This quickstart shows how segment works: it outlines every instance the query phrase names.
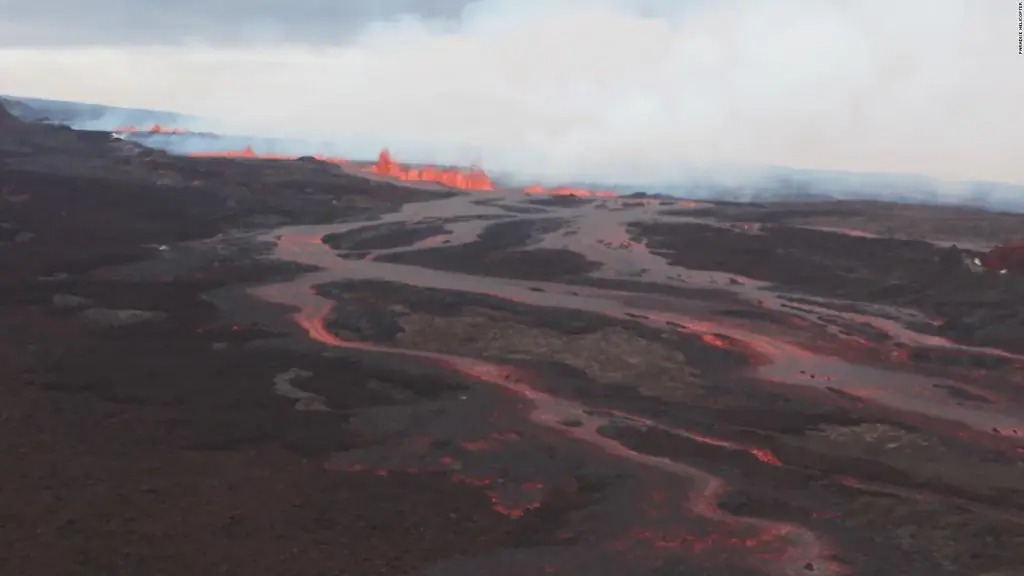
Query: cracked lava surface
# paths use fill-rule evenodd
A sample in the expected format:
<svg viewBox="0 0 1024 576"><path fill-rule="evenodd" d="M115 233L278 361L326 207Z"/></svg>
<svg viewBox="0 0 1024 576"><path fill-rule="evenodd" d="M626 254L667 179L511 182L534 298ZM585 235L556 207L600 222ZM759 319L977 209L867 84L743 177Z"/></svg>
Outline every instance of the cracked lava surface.
<svg viewBox="0 0 1024 576"><path fill-rule="evenodd" d="M676 267L634 233L636 222L730 225L679 214L679 205L695 209L701 204L671 202L675 215L663 215L666 201L611 199L545 204L526 194L489 192L405 205L401 211L363 222L283 228L266 237L277 244L273 257L320 268L290 281L252 289L259 298L295 308L294 319L309 339L329 348L418 359L473 383L466 394L418 406L384 406L355 411L351 424L382 440L371 446L335 454L326 465L333 470L380 474L435 471L449 474L450 480L485 489L496 509L515 519L541 508L564 492L580 490L575 477L580 470L599 470L608 481L596 502L575 513L560 545L516 549L479 557L454 559L428 570L426 574L643 574L670 566L697 566L716 574L831 575L858 573L859 565L845 561L832 524L820 530L793 521L744 515L724 510L719 503L734 486L723 462L742 454L755 469L787 469L788 460L757 441L671 423L668 419L588 402L585 394L564 392L557 384L558 375L517 363L514 358L494 359L443 349L348 337L330 329L337 316L334 300L320 292L324 285L372 281L500 299L523 306L584 312L698 340L706 347L738 353L747 359L727 371L755 388L821 405L863 407L950 441L977 444L1019 460L1024 454L1024 411L1004 390L984 388L965 371L940 375L917 371L906 351L924 349L994 358L1019 368L1024 358L1002 350L958 344L909 326L931 322L905 310L878 304L876 314L850 310L825 297L806 297L798 304L768 283L730 273ZM570 251L597 265L585 277L691 290L691 297L571 279L536 280L443 269L415 260L417 253L460 249L476 245L493 225L534 226L519 246L503 248L506 253ZM443 234L430 233L406 246L335 251L323 238L394 224L410 228L443 225ZM711 454L694 462L644 449L626 437L655 432ZM301 393L303 372L292 372L275 381L280 392L309 406L319 406L317 399ZM705 290L752 314L716 315L722 301L698 297L696 290ZM745 227L740 233L758 235L761 230ZM857 479L839 480L854 487Z"/></svg>

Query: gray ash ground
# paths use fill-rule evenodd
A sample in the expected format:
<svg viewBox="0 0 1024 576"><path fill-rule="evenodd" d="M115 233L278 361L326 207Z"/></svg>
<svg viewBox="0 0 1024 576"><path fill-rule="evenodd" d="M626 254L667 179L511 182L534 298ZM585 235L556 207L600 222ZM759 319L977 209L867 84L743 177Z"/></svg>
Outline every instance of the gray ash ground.
<svg viewBox="0 0 1024 576"><path fill-rule="evenodd" d="M12 574L683 574L1011 575L1024 564L1024 456L1020 279L968 273L945 244L986 245L979 222L1019 226L1024 217L964 211L973 223L949 238L951 209L850 203L692 206L658 199L542 199L507 193L458 195L371 182L315 162L196 161L146 151L130 154L89 134L15 125L0 140L3 217L0 372L5 397L0 426L4 453L15 455L0 495L0 571ZM885 237L884 219L913 238L873 238L829 230L870 222ZM98 324L98 317L119 319L120 327Z"/></svg>

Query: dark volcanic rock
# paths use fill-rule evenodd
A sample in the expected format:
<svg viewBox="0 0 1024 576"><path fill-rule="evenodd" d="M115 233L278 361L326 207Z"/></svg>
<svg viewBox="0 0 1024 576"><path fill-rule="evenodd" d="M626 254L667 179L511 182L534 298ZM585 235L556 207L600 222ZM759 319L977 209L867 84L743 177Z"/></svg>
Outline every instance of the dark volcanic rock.
<svg viewBox="0 0 1024 576"><path fill-rule="evenodd" d="M732 273L777 284L783 289L817 295L911 307L946 320L939 328L940 333L964 343L1000 347L1016 351L1024 351L1024 282L1017 274L973 273L964 260L972 254L955 247L943 248L924 241L883 238L860 238L843 234L789 226L765 226L763 234L754 235L703 223L638 223L633 228L634 237L645 239L650 247L675 265L697 270L712 270ZM991 262L1010 262L1012 254L1001 254ZM693 245L713 247L715 249L691 250Z"/></svg>
<svg viewBox="0 0 1024 576"><path fill-rule="evenodd" d="M8 110L7 106L9 102L3 99L0 99L0 127L8 129L12 126L24 125L24 123Z"/></svg>
<svg viewBox="0 0 1024 576"><path fill-rule="evenodd" d="M80 317L89 323L97 327L118 327L127 326L140 323L162 320L166 318L166 313L158 311L134 310L128 309L124 310L120 310L97 308L91 308L81 313Z"/></svg>
<svg viewBox="0 0 1024 576"><path fill-rule="evenodd" d="M339 233L325 235L321 240L335 250L358 251L398 248L411 245L429 238L450 233L443 224L435 223L418 225L402 223L370 225Z"/></svg>
<svg viewBox="0 0 1024 576"><path fill-rule="evenodd" d="M582 206L594 203L597 199L589 197L580 196L573 194L559 195L544 198L531 199L528 203L538 206L563 207L573 207Z"/></svg>
<svg viewBox="0 0 1024 576"><path fill-rule="evenodd" d="M565 223L561 218L541 218L500 222L490 225L480 236L478 240L462 245L380 255L378 261L415 265L445 270L507 278L543 281L585 274L600 268L600 264L589 260L580 253L568 250L538 248L529 250L517 250L526 247L539 235L557 230Z"/></svg>
<svg viewBox="0 0 1024 576"><path fill-rule="evenodd" d="M0 491L0 574L491 574L511 566L526 573L596 574L694 574L754 575L775 559L797 558L785 573L825 574L834 560L858 574L975 576L1022 564L1020 445L1001 440L1019 430L969 430L887 409L877 400L922 397L922 415L957 418L960 410L1018 418L1021 376L1016 359L952 346L913 346L888 329L901 307L926 311L909 317L923 334L955 333L958 339L1020 348L1024 340L1024 277L970 271L971 251L794 228L794 208L774 204L764 233L648 221L638 227L657 255L690 268L733 271L734 282L647 287L636 277L580 279L598 264L573 251L536 249L539 237L594 214L593 208L548 207L561 218L508 220L446 246L395 254L390 250L452 227L457 218L484 220L467 197L414 212L433 217L390 226L377 219L404 203L446 195L361 178L317 163L122 155L108 136L31 122L20 131L0 129L0 160L18 160L0 174L0 279L0 450L17 458ZM381 258L357 264L334 258L324 244L288 244L289 231L279 231L284 256L314 249L310 262L336 262L339 271L288 282L290 274L317 271L309 264L271 265L265 232L238 228L331 222L364 226L331 240ZM826 537L836 557L793 555L785 543L813 542L795 531L804 526ZM749 302L756 287L741 274L787 287L781 307ZM464 290L423 289L438 272L422 266L473 273L439 283ZM379 260L412 264L404 276L392 265L377 268L403 283L367 280ZM563 286L481 279L481 275L559 280ZM332 350L320 320L326 313L327 331L358 347ZM775 359L779 383L761 381L763 358ZM628 252L607 259L608 272L629 271ZM930 384L903 379L903 372L950 377ZM769 212L764 207L715 205L719 212ZM256 301L256 294L283 298L302 310ZM865 314L890 320L878 325L840 314ZM583 282L620 293L595 297ZM395 353L396 348L429 352L427 359ZM956 410L927 412L947 397ZM893 385L876 398L871 379ZM520 210L528 202L509 196L501 200ZM796 291L842 298L795 298ZM953 221L929 214L938 227Z"/></svg>
<svg viewBox="0 0 1024 576"><path fill-rule="evenodd" d="M5 102L0 98L0 152L23 152L27 151L24 145L21 141L25 134L27 125L8 110L5 106Z"/></svg>
<svg viewBox="0 0 1024 576"><path fill-rule="evenodd" d="M347 333L356 335L363 340L383 342L391 341L404 330L398 320L396 311L385 304L378 303L366 298L341 298L336 301L333 318L328 324L329 328L336 333Z"/></svg>

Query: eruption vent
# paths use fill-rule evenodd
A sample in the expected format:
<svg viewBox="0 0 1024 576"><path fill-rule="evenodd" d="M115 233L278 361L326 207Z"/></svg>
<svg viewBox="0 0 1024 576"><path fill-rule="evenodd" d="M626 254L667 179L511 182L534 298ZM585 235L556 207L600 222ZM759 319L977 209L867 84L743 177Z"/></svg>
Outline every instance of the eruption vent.
<svg viewBox="0 0 1024 576"><path fill-rule="evenodd" d="M414 167L406 168L394 161L388 149L383 148L380 153L377 162L368 168L370 173L406 181L435 182L456 189L485 191L494 190L493 184L485 172L478 167L473 167L466 171L459 169L444 169L434 166Z"/></svg>
<svg viewBox="0 0 1024 576"><path fill-rule="evenodd" d="M494 185L487 173L477 166L473 166L468 169L456 168L445 168L429 165L406 167L395 161L388 148L382 148L376 162L360 169L364 172L407 182L430 182L456 189L468 191L495 191ZM562 186L548 188L536 185L523 189L527 194L557 196L598 197L616 197L616 193L605 191L594 191L578 187ZM250 145L239 151L193 152L188 156L200 158L238 158L272 160L296 160L294 155L268 154L256 153ZM345 159L315 155L315 159L326 162L345 165L349 164ZM154 129L169 133L158 125L154 125ZM134 130L133 127L118 129L123 132Z"/></svg>

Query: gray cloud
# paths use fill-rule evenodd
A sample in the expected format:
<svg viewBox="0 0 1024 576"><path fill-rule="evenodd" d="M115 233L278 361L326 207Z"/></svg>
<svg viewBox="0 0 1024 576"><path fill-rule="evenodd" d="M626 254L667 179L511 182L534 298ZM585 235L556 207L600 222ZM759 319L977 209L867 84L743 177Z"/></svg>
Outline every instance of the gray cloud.
<svg viewBox="0 0 1024 576"><path fill-rule="evenodd" d="M179 111L218 120L217 132L310 138L338 143L340 154L361 157L386 144L403 160L467 163L481 156L487 168L561 179L673 179L704 166L771 165L873 172L906 172L958 179L985 179L1024 183L1024 141L1020 136L1020 103L1024 101L1023 60L1017 55L1017 3L962 0L483 0L467 3L379 2L342 11L335 4L247 2L235 4L137 4L125 1L125 13L92 2L42 28L18 33L38 36L25 46L0 49L0 93ZM172 47L126 45L38 47L39 38L78 19L81 36L131 27L177 41L193 37L204 41ZM1 12L0 38L8 38L42 13L21 10ZM399 21L394 18L415 8L421 13ZM244 47L223 45L248 38L254 41ZM114 12L120 20L97 25Z"/></svg>
<svg viewBox="0 0 1024 576"><path fill-rule="evenodd" d="M351 40L354 34L369 23L407 17L455 22L470 0L293 0L286 2L274 0L110 0L50 0L28 1L0 0L0 46L44 46L86 44L173 44L191 41L223 44L277 41L325 44L342 44Z"/></svg>

